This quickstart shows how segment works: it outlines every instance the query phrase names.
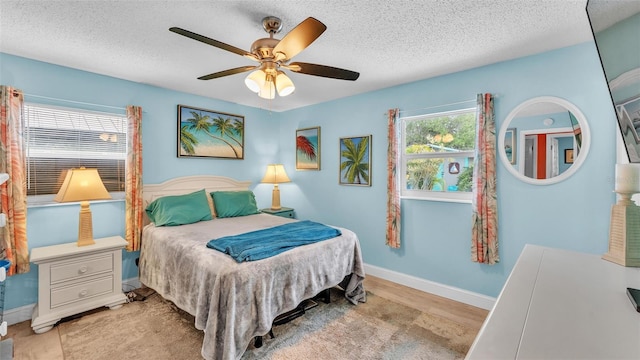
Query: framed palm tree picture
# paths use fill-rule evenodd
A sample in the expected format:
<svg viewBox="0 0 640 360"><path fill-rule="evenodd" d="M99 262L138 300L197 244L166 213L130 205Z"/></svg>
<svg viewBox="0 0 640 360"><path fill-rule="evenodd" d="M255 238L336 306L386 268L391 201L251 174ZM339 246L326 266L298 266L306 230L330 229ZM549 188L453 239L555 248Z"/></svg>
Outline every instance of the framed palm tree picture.
<svg viewBox="0 0 640 360"><path fill-rule="evenodd" d="M372 135L364 135L366 136L348 137L339 138L340 167L339 176L339 185L371 186L371 145Z"/></svg>
<svg viewBox="0 0 640 360"><path fill-rule="evenodd" d="M321 144L320 127L313 127L309 128L301 129L296 130L296 170L320 170L320 148Z"/></svg>
<svg viewBox="0 0 640 360"><path fill-rule="evenodd" d="M236 115L193 107L178 104L178 157L194 157L240 159L244 159L244 116Z"/></svg>

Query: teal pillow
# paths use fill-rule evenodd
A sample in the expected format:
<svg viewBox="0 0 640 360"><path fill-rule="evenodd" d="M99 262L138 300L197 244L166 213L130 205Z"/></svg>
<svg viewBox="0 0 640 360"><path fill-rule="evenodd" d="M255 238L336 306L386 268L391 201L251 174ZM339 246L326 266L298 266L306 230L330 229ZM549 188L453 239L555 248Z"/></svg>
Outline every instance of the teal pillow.
<svg viewBox="0 0 640 360"><path fill-rule="evenodd" d="M155 200L147 206L146 212L150 220L157 226L175 226L194 223L205 220L211 220L212 216L207 197L206 191L204 189L192 193L183 195L165 196Z"/></svg>
<svg viewBox="0 0 640 360"><path fill-rule="evenodd" d="M254 195L252 191L217 191L211 193L217 217L222 218L244 216L259 213Z"/></svg>

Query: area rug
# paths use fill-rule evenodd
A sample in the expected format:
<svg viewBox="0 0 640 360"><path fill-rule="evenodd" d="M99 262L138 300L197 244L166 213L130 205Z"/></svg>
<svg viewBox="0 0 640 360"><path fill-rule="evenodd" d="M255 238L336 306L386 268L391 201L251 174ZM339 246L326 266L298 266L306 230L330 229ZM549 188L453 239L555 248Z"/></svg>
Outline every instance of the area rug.
<svg viewBox="0 0 640 360"><path fill-rule="evenodd" d="M322 302L302 316L288 323L273 327L275 339L265 335L263 346L257 349L251 343L243 356L242 360L265 359L282 360L301 359L463 359L475 336L477 331L438 316L422 312L368 293L367 303L355 306L346 301L339 289L332 289L332 301L329 305ZM204 333L193 328L193 318L156 294L144 300L125 304L122 309L101 311L59 324L59 331L65 360L166 359L201 359L200 350Z"/></svg>

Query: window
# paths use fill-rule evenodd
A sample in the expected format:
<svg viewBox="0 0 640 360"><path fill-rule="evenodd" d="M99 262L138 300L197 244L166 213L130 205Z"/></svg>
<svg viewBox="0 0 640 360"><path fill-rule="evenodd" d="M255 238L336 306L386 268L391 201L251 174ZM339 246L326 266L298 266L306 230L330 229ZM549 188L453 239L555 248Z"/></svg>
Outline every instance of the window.
<svg viewBox="0 0 640 360"><path fill-rule="evenodd" d="M401 197L406 198L413 198L437 200L466 202L471 200L472 183L476 133L475 124L476 112L474 108L402 118L402 137L401 146L402 172Z"/></svg>
<svg viewBox="0 0 640 360"><path fill-rule="evenodd" d="M28 205L39 205L52 203L66 175L67 169L82 167L97 168L106 188L114 198L123 198L125 181L126 139L127 120L125 115L103 113L41 105L25 104L24 110L25 120L27 183Z"/></svg>

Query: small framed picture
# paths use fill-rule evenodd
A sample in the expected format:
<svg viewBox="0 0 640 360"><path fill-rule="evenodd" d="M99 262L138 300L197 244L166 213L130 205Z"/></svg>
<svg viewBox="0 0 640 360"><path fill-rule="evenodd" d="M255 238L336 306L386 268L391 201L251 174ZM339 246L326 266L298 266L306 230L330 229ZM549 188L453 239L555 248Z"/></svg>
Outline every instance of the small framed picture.
<svg viewBox="0 0 640 360"><path fill-rule="evenodd" d="M178 105L178 157L222 158L231 159L244 159L244 117L242 116L182 105Z"/></svg>
<svg viewBox="0 0 640 360"><path fill-rule="evenodd" d="M573 164L574 162L574 150L572 149L565 149L564 159L564 163L567 164Z"/></svg>
<svg viewBox="0 0 640 360"><path fill-rule="evenodd" d="M321 147L321 142L320 127L313 127L296 130L296 170L320 170L320 163L321 155L320 151Z"/></svg>
<svg viewBox="0 0 640 360"><path fill-rule="evenodd" d="M507 158L511 164L516 164L517 155L516 151L517 147L516 128L508 128L505 133L504 146L504 150L506 154Z"/></svg>
<svg viewBox="0 0 640 360"><path fill-rule="evenodd" d="M339 185L371 186L371 145L372 135L364 135L366 136L346 137L339 138L339 152L340 156L339 181Z"/></svg>

